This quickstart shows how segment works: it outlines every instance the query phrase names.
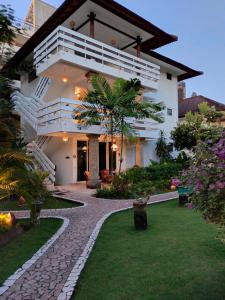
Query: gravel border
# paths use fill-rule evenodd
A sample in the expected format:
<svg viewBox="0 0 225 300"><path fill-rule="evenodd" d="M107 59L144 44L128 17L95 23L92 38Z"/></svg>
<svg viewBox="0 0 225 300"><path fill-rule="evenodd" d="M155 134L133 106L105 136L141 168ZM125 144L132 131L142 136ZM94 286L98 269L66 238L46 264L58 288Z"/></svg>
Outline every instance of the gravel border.
<svg viewBox="0 0 225 300"><path fill-rule="evenodd" d="M28 260L12 275L6 279L6 280L0 288L0 296L4 294L22 275L25 271L26 271L44 254L50 247L59 237L65 230L68 226L70 222L68 218L59 216L45 216L41 218L54 218L61 219L63 220L63 224L61 226L57 231L40 249ZM22 219L24 218L19 218Z"/></svg>

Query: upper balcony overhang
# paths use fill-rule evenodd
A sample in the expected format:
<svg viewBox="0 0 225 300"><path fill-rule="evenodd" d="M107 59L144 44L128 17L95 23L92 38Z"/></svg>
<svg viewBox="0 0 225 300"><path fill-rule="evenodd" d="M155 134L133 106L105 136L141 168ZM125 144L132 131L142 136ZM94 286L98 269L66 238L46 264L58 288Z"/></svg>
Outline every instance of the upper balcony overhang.
<svg viewBox="0 0 225 300"><path fill-rule="evenodd" d="M65 62L88 71L92 71L104 74L111 77L115 78L119 77L128 80L132 78L138 78L141 82L143 86L149 89L157 90L160 76L160 67L157 65L103 43L99 41L77 32L62 26L58 26L34 51L34 62L36 69L37 75L48 76L49 69L59 63Z"/></svg>
<svg viewBox="0 0 225 300"><path fill-rule="evenodd" d="M37 135L51 135L63 133L65 132L70 133L94 134L103 135L107 134L106 133L104 124L97 125L85 126L81 124L73 118L74 113L74 109L79 107L82 103L80 100L75 100L64 98L59 98L46 103L38 110L37 116ZM143 120L137 120L133 118L128 118L125 120L132 125L135 130L135 135L142 138L155 139L158 137L159 130L154 126L153 127L153 122L147 119Z"/></svg>

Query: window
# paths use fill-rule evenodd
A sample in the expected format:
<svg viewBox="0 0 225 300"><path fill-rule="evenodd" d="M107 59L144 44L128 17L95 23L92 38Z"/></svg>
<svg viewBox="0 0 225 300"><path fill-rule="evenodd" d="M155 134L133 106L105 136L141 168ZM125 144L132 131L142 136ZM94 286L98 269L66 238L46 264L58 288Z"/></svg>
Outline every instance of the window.
<svg viewBox="0 0 225 300"><path fill-rule="evenodd" d="M167 108L167 115L172 116L172 109L171 108Z"/></svg>
<svg viewBox="0 0 225 300"><path fill-rule="evenodd" d="M172 74L171 73L167 73L167 78L168 80L172 80Z"/></svg>

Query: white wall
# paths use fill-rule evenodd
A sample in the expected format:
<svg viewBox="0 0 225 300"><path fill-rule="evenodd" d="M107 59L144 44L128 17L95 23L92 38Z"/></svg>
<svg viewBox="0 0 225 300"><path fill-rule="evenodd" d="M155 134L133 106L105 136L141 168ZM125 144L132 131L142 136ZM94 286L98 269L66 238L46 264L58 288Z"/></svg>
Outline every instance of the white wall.
<svg viewBox="0 0 225 300"><path fill-rule="evenodd" d="M74 155L76 153L74 147L75 149L75 143L73 138L69 138L68 142L63 142L61 137L52 137L50 141L44 146L43 150L45 153L49 158L56 166L56 184L59 185L64 185L73 183L74 179L75 160Z"/></svg>
<svg viewBox="0 0 225 300"><path fill-rule="evenodd" d="M74 89L75 85L72 83L73 84L66 83L66 84L61 81L55 81L53 80L49 86L48 90L44 98L45 103L46 102L51 101L60 97L72 99L75 99Z"/></svg>
<svg viewBox="0 0 225 300"><path fill-rule="evenodd" d="M135 143L127 143L126 146L126 165L125 163L126 169L128 169L134 166L136 162L135 159L136 152L135 149Z"/></svg>
<svg viewBox="0 0 225 300"><path fill-rule="evenodd" d="M174 75L172 75L172 80L168 80L166 76L166 71L161 70L159 85L159 88L155 96L157 102L163 102L165 106L165 110L163 111L164 117L164 123L155 125L155 127L160 129L164 131L167 138L170 138L170 133L173 128L177 125L178 119L178 100L177 81L177 77ZM172 110L172 116L167 115L167 108L171 108ZM148 93L144 94L148 96Z"/></svg>
<svg viewBox="0 0 225 300"><path fill-rule="evenodd" d="M21 76L21 91L25 96L30 97L33 92L34 92L39 80L39 77L29 83L28 80L28 73L23 73Z"/></svg>

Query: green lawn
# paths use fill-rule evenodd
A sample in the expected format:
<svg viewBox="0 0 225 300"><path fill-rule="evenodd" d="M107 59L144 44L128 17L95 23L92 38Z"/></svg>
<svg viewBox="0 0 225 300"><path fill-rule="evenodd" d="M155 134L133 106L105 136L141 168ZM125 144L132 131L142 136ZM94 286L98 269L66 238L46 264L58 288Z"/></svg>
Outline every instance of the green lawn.
<svg viewBox="0 0 225 300"><path fill-rule="evenodd" d="M35 227L24 233L8 244L0 248L0 255L1 259L0 266L0 285L11 275L29 259L32 257L35 252L39 250L44 243L57 231L62 224L62 220L58 219L41 219L41 223L40 226Z"/></svg>
<svg viewBox="0 0 225 300"><path fill-rule="evenodd" d="M70 208L83 205L77 202L67 200L60 198L51 197L51 198L45 201L42 208L45 209L51 209L66 208ZM20 210L24 210L28 209L28 206L26 204L22 206L19 206L17 201L12 201L0 201L0 211Z"/></svg>
<svg viewBox="0 0 225 300"><path fill-rule="evenodd" d="M218 300L225 299L225 245L215 239L216 229L213 225L204 223L199 214L187 208L179 208L176 201L153 205L148 208L149 227L147 231L135 231L133 225L133 215L131 210L115 214L107 220L100 234L93 251L79 280L75 295L76 300L174 300L180 299L185 300Z"/></svg>

